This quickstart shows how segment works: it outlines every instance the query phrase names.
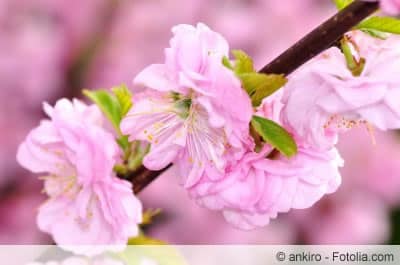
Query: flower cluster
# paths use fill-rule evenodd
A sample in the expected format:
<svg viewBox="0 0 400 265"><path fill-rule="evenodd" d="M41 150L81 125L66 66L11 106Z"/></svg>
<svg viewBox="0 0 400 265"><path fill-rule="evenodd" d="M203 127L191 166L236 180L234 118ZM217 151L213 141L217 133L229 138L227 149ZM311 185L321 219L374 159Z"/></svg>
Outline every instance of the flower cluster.
<svg viewBox="0 0 400 265"><path fill-rule="evenodd" d="M332 47L304 65L286 79L282 76L256 73L248 56L240 51L233 52L236 60L229 60L229 45L223 37L200 22L196 27L189 25L179 25L172 28L173 35L163 63L150 65L134 78L134 84L146 89L130 98L129 91L118 90L113 99L107 92L101 95L109 105L119 102L112 111L101 108L117 131L119 140L109 131L98 106L88 106L77 100L71 102L65 99L58 101L54 107L45 104L44 109L50 119L45 120L29 134L19 149L17 159L24 167L35 173L44 173L45 192L50 198L39 210L38 223L40 229L53 235L55 242L74 250L70 245L82 244L111 245L115 248L125 244L129 237L138 235L138 225L141 221L142 205L133 193L131 183L117 177L115 165L124 167L133 154L130 149L134 144L149 143L150 148L143 158L143 165L151 170L160 170L173 163L178 170L182 184L192 199L202 206L212 210L221 211L226 220L235 226L246 230L265 225L279 214L294 209L309 208L325 195L336 191L341 182L339 168L343 166L343 161L336 148L339 135L357 126L364 126L373 135L373 128L384 130L400 128L400 106L396 100L400 97L398 72L400 59L399 38L391 36L386 40L377 40L360 32L351 32L344 36L341 49ZM101 99L94 97L96 104L101 105Z"/></svg>
<svg viewBox="0 0 400 265"><path fill-rule="evenodd" d="M343 53L337 48L330 49L305 65L290 77L288 83L282 90L263 100L262 105L254 110L239 78L221 63L223 57L228 55L228 45L220 35L200 24L196 27L185 25L175 26L170 48L166 49L164 64L150 65L135 78L135 84L143 85L149 90L134 97L134 105L122 123L122 131L130 136L131 140L149 141L153 147L143 161L146 167L157 170L172 162L177 165L185 187L196 202L209 209L222 211L227 221L240 228L247 229L265 225L279 213L310 207L324 195L334 192L341 183L339 168L344 164L335 147L339 134L357 126L364 126L372 132L373 127L383 130L400 128L400 113L395 101L398 96L396 71L398 51L395 38L385 41L378 41L359 32L352 32L346 37L354 41L354 58L358 56L366 61L358 76L351 71ZM261 151L255 152L256 142L252 136L249 123L254 115L269 119L284 127L295 138L298 148L297 154L290 158L274 153L274 147L266 143L262 144ZM358 39L363 39L363 49L355 46ZM385 62L385 71L381 70Z"/></svg>
<svg viewBox="0 0 400 265"><path fill-rule="evenodd" d="M130 136L130 140L140 140L149 141L152 145L150 152L144 159L144 165L151 169L157 170L172 162L178 167L185 187L191 196L201 205L214 210L221 210L228 221L241 228L248 229L267 224L270 218L276 217L279 212L286 212L292 208L308 208L327 193L334 192L340 183L340 175L337 168L343 163L335 149L320 151L300 146L298 154L290 159L280 156L274 159L266 158L272 151L272 147L266 144L261 152L254 152L255 143L250 134L249 124L254 113L249 97L241 86L240 80L222 62L223 56L228 56L228 45L224 38L201 23L196 27L182 25L175 27L171 45L165 52L166 58L164 64L151 65L140 73L135 79L135 83L143 85L149 89L133 99L134 105L121 124L122 131ZM282 110L278 98L274 97L259 108L257 115L272 119Z"/></svg>
<svg viewBox="0 0 400 265"><path fill-rule="evenodd" d="M20 164L34 173L44 174L44 192L50 197L39 209L37 220L38 226L42 231L52 234L56 243L75 252L91 251L75 245L102 245L117 249L125 245L129 237L138 235L138 225L141 221L141 202L133 195L131 183L117 178L113 171L114 165L119 158L119 148L112 134L105 129L102 114L96 106L88 106L76 99L72 102L65 99L60 99L53 108L45 103L44 109L50 119L43 120L39 126L30 132L26 139L19 147L17 158ZM101 248L96 247L96 252Z"/></svg>

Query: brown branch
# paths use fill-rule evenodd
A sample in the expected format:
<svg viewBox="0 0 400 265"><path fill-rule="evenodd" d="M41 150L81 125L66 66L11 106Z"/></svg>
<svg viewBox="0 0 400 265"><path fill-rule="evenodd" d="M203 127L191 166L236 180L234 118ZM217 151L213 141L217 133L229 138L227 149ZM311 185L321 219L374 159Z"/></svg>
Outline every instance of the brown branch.
<svg viewBox="0 0 400 265"><path fill-rule="evenodd" d="M323 51L335 44L344 34L350 30L360 22L377 10L379 6L379 2L373 2L355 1L344 9L329 19L311 32L271 62L262 68L259 72L264 73L271 73L288 75L309 60Z"/></svg>
<svg viewBox="0 0 400 265"><path fill-rule="evenodd" d="M347 32L368 16L375 12L378 8L378 2L371 2L355 1L347 7L339 12L307 35L267 65L262 68L259 72L264 73L270 73L283 74L287 75L291 73L306 62L323 51L332 46ZM171 165L159 171L150 171L143 167L136 171L131 180L133 184L135 193L139 192L170 167Z"/></svg>
<svg viewBox="0 0 400 265"><path fill-rule="evenodd" d="M154 180L172 166L172 164L170 164L166 167L158 171L151 171L142 166L137 170L133 173L131 177L127 178L129 180L133 183L133 190L135 194L139 193L142 190Z"/></svg>

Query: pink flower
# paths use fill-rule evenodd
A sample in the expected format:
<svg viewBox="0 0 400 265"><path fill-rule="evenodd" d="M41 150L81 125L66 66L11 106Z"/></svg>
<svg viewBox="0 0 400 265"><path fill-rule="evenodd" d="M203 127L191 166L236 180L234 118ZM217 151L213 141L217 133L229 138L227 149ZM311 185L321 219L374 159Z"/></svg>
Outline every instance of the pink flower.
<svg viewBox="0 0 400 265"><path fill-rule="evenodd" d="M344 164L336 149L320 150L301 145L304 141L297 139L299 145L297 155L289 159L279 155L269 159L272 148L265 144L263 150L258 153L249 150L238 160L230 160L222 177L218 179L212 179L207 174L203 174L200 181L194 186L188 189L189 194L202 206L214 210L222 211L226 220L235 226L246 230L267 225L271 218L276 218L279 213L287 212L292 209L302 209L309 208L326 194L334 192L339 186L341 182L341 177L338 169ZM257 114L273 120L279 123L283 105L281 101L282 92L278 92L270 97L263 100L263 104L257 109Z"/></svg>
<svg viewBox="0 0 400 265"><path fill-rule="evenodd" d="M338 134L359 125L364 125L370 130L372 125L382 130L400 128L400 105L396 103L400 95L400 79L397 73L400 65L400 52L397 38L391 38L392 46L383 45L378 49L372 49L360 55L366 58L365 66L360 76L355 76L347 69L343 54L336 48L331 48L293 74L284 90L283 100L284 106L281 118L283 122L297 138L304 139L305 143L318 148L329 149L336 143Z"/></svg>
<svg viewBox="0 0 400 265"><path fill-rule="evenodd" d="M165 50L165 64L153 64L146 68L135 77L135 82L146 86L146 87L161 91L172 91L187 94L192 89L203 94L209 94L217 91L209 91L210 87L205 84L211 84L216 76L213 66L216 64L221 66L221 60L223 56L229 56L229 46L226 40L219 34L210 30L206 25L199 23L196 28L190 25L181 24L173 27L172 31L174 35L170 42L170 47ZM206 90L203 89L206 85Z"/></svg>
<svg viewBox="0 0 400 265"><path fill-rule="evenodd" d="M135 79L136 84L141 84L153 90L149 94L145 94L135 101L131 110L121 124L122 133L130 135L131 140L145 140L152 144L150 152L144 159L144 166L155 170L163 168L172 162L178 163L184 169L185 185L190 186L195 184L203 173L207 172L215 178L223 172L226 162L223 154L231 147L240 150L245 143L248 136L249 123L252 115L252 109L249 97L241 87L241 83L228 68L222 65L222 57L228 54L228 44L219 34L212 31L203 24L198 24L197 28L187 25L180 25L173 28L174 37L170 40L171 47L165 50L166 57L165 63L152 65L143 70Z"/></svg>
<svg viewBox="0 0 400 265"><path fill-rule="evenodd" d="M298 154L292 159L279 158L275 160L265 158L270 149L266 147L261 153L250 152L245 154L241 160L229 166L223 179L215 181L204 178L195 186L189 189L189 193L200 205L210 209L222 211L226 220L235 226L245 230L267 225L271 218L276 218L278 213L287 212L291 209L302 209L310 207L324 195L335 191L340 184L341 180L338 167L342 165L342 161L336 150L325 152L316 151L309 149L300 149Z"/></svg>
<svg viewBox="0 0 400 265"><path fill-rule="evenodd" d="M276 218L279 213L287 212L292 209L302 209L309 208L326 194L334 192L339 186L341 182L341 177L338 169L344 163L335 148L325 151L302 146L302 139L297 139L299 144L298 154L289 160L281 155L273 158L267 158L272 149L266 144L260 153L249 151L238 161L234 160L226 167L224 177L220 179L211 179L206 175L202 176L201 181L193 187L188 190L190 195L201 205L210 209L222 211L226 220L235 226L246 230L267 225L271 218ZM281 101L282 92L279 92L265 99L257 111L257 115L269 118L279 123L283 105Z"/></svg>
<svg viewBox="0 0 400 265"><path fill-rule="evenodd" d="M106 248L118 249L126 244L128 238L138 234L137 224L141 222L141 202L133 195L131 183L117 178L113 172L113 167L117 160L120 153L113 135L102 128L102 115L96 106L87 106L77 100L71 102L65 99L60 99L53 108L46 104L44 108L51 120L43 120L39 126L30 132L25 141L20 145L17 156L18 163L34 173L44 173L45 193L49 196L49 200L40 207L37 219L38 225L41 230L52 235L56 243L70 250L78 252L87 251L83 254L91 254L90 249L80 248L76 245L102 245Z"/></svg>
<svg viewBox="0 0 400 265"><path fill-rule="evenodd" d="M382 11L390 15L394 15L395 16L400 14L400 0L380 0L380 4Z"/></svg>

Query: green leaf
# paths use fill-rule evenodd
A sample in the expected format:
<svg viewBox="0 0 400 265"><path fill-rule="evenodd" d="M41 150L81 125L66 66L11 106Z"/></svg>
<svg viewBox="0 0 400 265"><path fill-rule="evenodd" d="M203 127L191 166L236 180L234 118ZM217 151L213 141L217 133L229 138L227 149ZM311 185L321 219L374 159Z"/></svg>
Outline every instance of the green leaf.
<svg viewBox="0 0 400 265"><path fill-rule="evenodd" d="M129 139L128 136L124 135L120 137L116 140L119 146L125 151L130 147Z"/></svg>
<svg viewBox="0 0 400 265"><path fill-rule="evenodd" d="M365 63L365 58L362 57L358 59L355 58L352 51L349 40L345 35L340 41L340 45L341 49L346 61L347 67L351 72L352 72L353 76L360 76L364 69Z"/></svg>
<svg viewBox="0 0 400 265"><path fill-rule="evenodd" d="M271 74L267 74L252 72L254 73L246 73L238 75L242 82L242 85L247 92L250 96L252 100L253 106L259 106L264 98L269 96L286 84L287 80L283 75Z"/></svg>
<svg viewBox="0 0 400 265"><path fill-rule="evenodd" d="M122 118L121 112L121 108L119 102L115 96L106 90L92 90L94 91L84 89L82 93L95 103L110 121L117 132L121 135L119 125Z"/></svg>
<svg viewBox="0 0 400 265"><path fill-rule="evenodd" d="M333 1L336 5L337 9L340 10L344 8L349 5L349 4L353 2L353 0L333 0Z"/></svg>
<svg viewBox="0 0 400 265"><path fill-rule="evenodd" d="M227 56L224 56L222 59L222 64L226 67L231 70L234 70L234 68L231 62Z"/></svg>
<svg viewBox="0 0 400 265"><path fill-rule="evenodd" d="M389 36L389 33L383 32L377 30L371 29L362 29L361 31L371 36L382 40L386 40Z"/></svg>
<svg viewBox="0 0 400 265"><path fill-rule="evenodd" d="M369 31L373 30L374 31L385 32L387 33L400 34L400 19L399 19L392 17L373 16L373 17L368 18L361 22L356 26L356 29L359 29L364 31L368 30Z"/></svg>
<svg viewBox="0 0 400 265"><path fill-rule="evenodd" d="M246 91L252 100L253 106L259 106L264 98L269 96L279 89L285 84L287 80L284 75L268 74L259 73L255 71L253 61L251 57L241 50L231 50L232 53L235 58L233 65L227 57L223 57L222 64L233 71L237 77L241 80L242 86Z"/></svg>
<svg viewBox="0 0 400 265"><path fill-rule="evenodd" d="M256 90L264 84L266 80L265 75L257 73L258 72L253 72L251 73L247 73L239 74L238 76L242 83L242 85L243 87L250 96L254 94Z"/></svg>
<svg viewBox="0 0 400 265"><path fill-rule="evenodd" d="M279 151L287 157L291 157L297 153L297 147L296 143L290 134L286 130L276 123L272 121L259 116L253 116L251 124L254 129L262 138L266 142L270 144Z"/></svg>
<svg viewBox="0 0 400 265"><path fill-rule="evenodd" d="M231 51L235 58L234 72L237 74L253 72L255 71L252 58L243 51L241 50L233 50Z"/></svg>
<svg viewBox="0 0 400 265"><path fill-rule="evenodd" d="M125 84L120 85L122 86L114 87L111 89L114 94L115 94L116 98L118 100L121 110L121 114L123 118L128 112L132 105L132 94Z"/></svg>

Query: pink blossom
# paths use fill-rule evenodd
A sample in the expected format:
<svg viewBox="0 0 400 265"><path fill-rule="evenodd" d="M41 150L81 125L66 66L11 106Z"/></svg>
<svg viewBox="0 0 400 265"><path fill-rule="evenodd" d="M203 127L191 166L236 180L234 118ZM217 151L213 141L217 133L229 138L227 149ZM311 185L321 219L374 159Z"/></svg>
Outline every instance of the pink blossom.
<svg viewBox="0 0 400 265"><path fill-rule="evenodd" d="M170 40L171 47L165 50L166 58L164 64L152 64L135 77L135 82L153 90L149 96L143 96L134 101L133 107L121 124L122 132L130 135L131 140L145 140L152 144L150 152L144 159L144 165L151 169L160 169L172 162L178 162L183 165L186 186L190 186L196 183L203 172L208 172L215 177L222 171L226 164L226 160L223 155L230 147L240 149L248 137L248 128L252 113L250 99L242 88L240 82L231 71L222 65L222 57L228 53L228 45L221 35L212 31L203 24L198 24L197 28L187 25L179 25L173 28L174 37Z"/></svg>
<svg viewBox="0 0 400 265"><path fill-rule="evenodd" d="M390 15L394 15L395 16L400 14L400 0L380 0L380 4L382 11Z"/></svg>
<svg viewBox="0 0 400 265"><path fill-rule="evenodd" d="M309 208L324 195L335 191L341 183L341 177L338 169L342 166L343 162L336 149L324 150L315 149L302 145L302 139L297 139L299 144L297 155L290 159L286 158L281 155L273 158L267 158L273 149L266 144L261 152L247 151L238 161L234 159L230 160L221 178L213 179L206 174L202 175L199 182L188 190L191 197L197 201L201 206L214 210L222 211L226 220L235 226L245 230L267 225L271 218L276 218L279 213L287 212L291 209L300 209ZM279 123L283 105L280 100L283 92L279 92L265 99L257 111L257 115L263 116L274 120Z"/></svg>
<svg viewBox="0 0 400 265"><path fill-rule="evenodd" d="M268 224L270 219L277 217L278 213L287 212L291 209L302 209L310 207L324 195L335 191L340 184L341 180L338 168L343 162L335 149L328 152L315 151L310 149L300 149L298 154L292 159L279 158L275 160L267 159L266 155L271 149L265 148L261 153L250 152L244 155L242 159L227 168L224 178L216 181L210 180L204 177L197 185L189 189L190 195L201 205L209 209L222 211L226 220L241 229L251 229Z"/></svg>
<svg viewBox="0 0 400 265"><path fill-rule="evenodd" d="M215 64L221 65L222 56L229 56L229 46L226 40L219 34L210 30L206 25L199 23L196 28L190 25L181 24L173 27L172 31L174 35L170 42L170 47L165 50L165 64L155 64L151 65L146 68L136 76L135 82L144 85L149 88L161 91L172 91L184 94L188 94L192 89L203 94L209 94L217 92L209 90L216 87L209 86L217 74L213 72Z"/></svg>
<svg viewBox="0 0 400 265"><path fill-rule="evenodd" d="M288 127L298 138L304 139L306 143L317 148L330 149L337 141L338 133L347 131L355 126L364 125L370 130L373 126L381 130L400 128L400 107L396 102L400 95L399 87L400 81L398 74L400 51L397 38L392 38L392 46L383 45L378 49L372 49L360 55L366 58L365 66L360 76L355 76L347 69L343 54L336 48L332 48L325 52L293 74L284 90L282 120L284 125Z"/></svg>
<svg viewBox="0 0 400 265"><path fill-rule="evenodd" d="M112 134L102 128L102 116L96 105L88 106L77 100L71 102L65 99L60 99L56 104L54 108L46 104L44 108L51 120L43 120L39 126L31 131L24 142L20 145L17 156L18 162L33 173L44 173L44 192L49 196L49 200L40 207L37 220L39 228L43 231L51 234L57 244L74 251L82 251L77 245L103 245L107 248L119 248L126 244L129 237L139 234L137 224L141 222L141 205L138 199L133 195L131 183L117 178L113 172L113 167L120 155L118 146Z"/></svg>

